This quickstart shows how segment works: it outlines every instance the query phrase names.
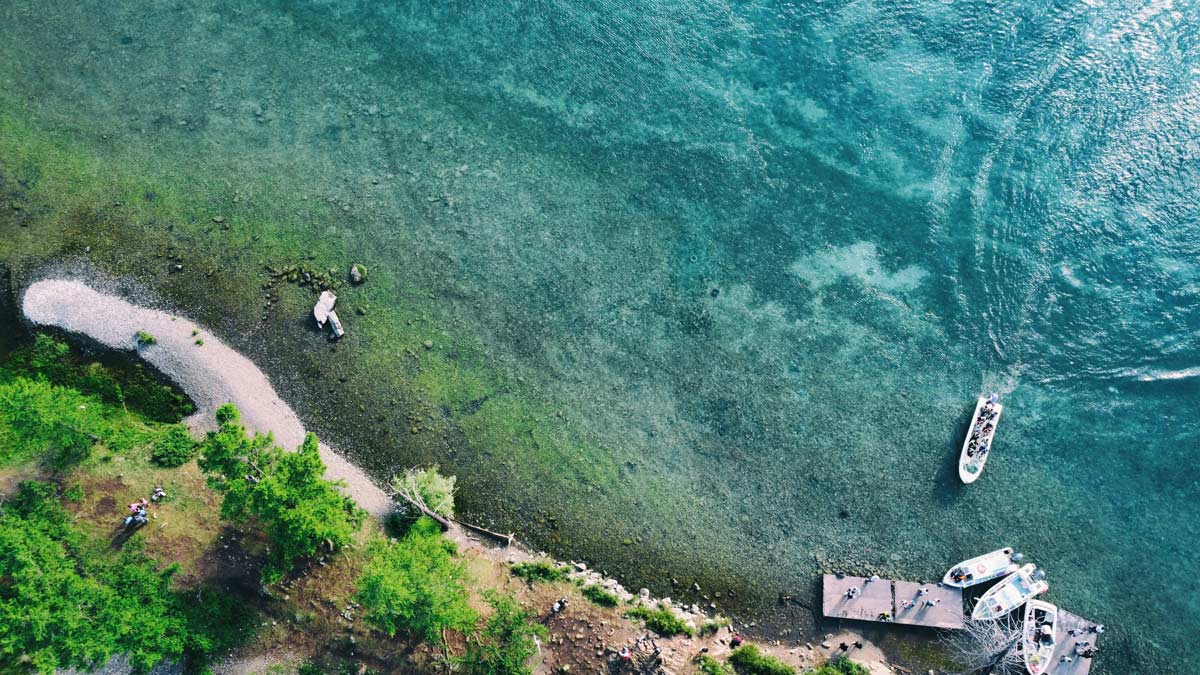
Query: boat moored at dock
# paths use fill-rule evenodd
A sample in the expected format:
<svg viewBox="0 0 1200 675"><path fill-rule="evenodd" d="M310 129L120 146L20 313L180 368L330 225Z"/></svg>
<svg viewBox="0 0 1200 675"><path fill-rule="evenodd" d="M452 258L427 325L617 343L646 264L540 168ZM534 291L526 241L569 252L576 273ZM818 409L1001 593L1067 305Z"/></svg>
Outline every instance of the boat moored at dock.
<svg viewBox="0 0 1200 675"><path fill-rule="evenodd" d="M1022 647L1026 667L1031 675L1046 675L1051 669L1053 656L1056 648L1058 615L1058 610L1055 605L1041 600L1031 600L1027 602L1022 637Z"/></svg>
<svg viewBox="0 0 1200 675"><path fill-rule="evenodd" d="M1018 570L1024 555L1014 552L1010 546L966 560L951 568L944 577L942 583L953 587L966 588L1006 576Z"/></svg>
<svg viewBox="0 0 1200 675"><path fill-rule="evenodd" d="M996 620L1019 608L1032 598L1048 590L1048 584L1044 579L1045 575L1032 564L1027 564L1011 574L986 592L977 603L971 617L976 620Z"/></svg>

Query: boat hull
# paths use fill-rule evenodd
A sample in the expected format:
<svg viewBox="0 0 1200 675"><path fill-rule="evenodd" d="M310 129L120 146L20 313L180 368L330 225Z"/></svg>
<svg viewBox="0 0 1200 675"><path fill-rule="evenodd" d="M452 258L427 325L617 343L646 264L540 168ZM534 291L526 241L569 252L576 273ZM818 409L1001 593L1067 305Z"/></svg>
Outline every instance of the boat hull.
<svg viewBox="0 0 1200 675"><path fill-rule="evenodd" d="M1018 570L1020 566L1012 560L1013 548L1006 547L987 554L966 560L952 567L943 578L943 584L953 587L965 588L988 582L1008 575ZM966 574L955 574L960 571Z"/></svg>
<svg viewBox="0 0 1200 675"><path fill-rule="evenodd" d="M1045 675L1051 670L1053 654L1056 646L1058 613L1057 607L1050 603L1038 600L1029 600L1026 605L1022 642L1026 667L1031 675ZM1043 631L1041 626L1046 626L1049 630Z"/></svg>
<svg viewBox="0 0 1200 675"><path fill-rule="evenodd" d="M980 418L980 414L987 402L987 398L979 396L967 433L960 451L960 456L958 466L958 473L961 481L966 485L975 482L981 474L991 453L990 448L1004 405L997 403L992 404L996 414L991 421L992 431L986 434L982 434L978 441L981 445L986 444L990 451L983 453L976 452L972 453L970 447L971 433L976 423Z"/></svg>
<svg viewBox="0 0 1200 675"><path fill-rule="evenodd" d="M1043 580L1033 578L1036 567L1032 564L1027 564L991 588L981 597L972 613L972 618L976 620L996 620L1019 608L1032 598L1048 590L1048 584Z"/></svg>

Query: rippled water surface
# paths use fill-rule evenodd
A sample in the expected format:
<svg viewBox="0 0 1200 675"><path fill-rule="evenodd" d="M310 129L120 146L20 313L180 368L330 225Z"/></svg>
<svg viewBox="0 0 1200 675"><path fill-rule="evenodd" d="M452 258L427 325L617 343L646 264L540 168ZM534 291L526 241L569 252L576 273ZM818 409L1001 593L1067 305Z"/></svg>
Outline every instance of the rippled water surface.
<svg viewBox="0 0 1200 675"><path fill-rule="evenodd" d="M0 87L36 124L82 143L123 144L168 175L182 164L219 167L232 186L283 175L352 204L354 219L336 224L298 222L357 256L369 251L422 288L505 368L562 403L621 469L619 482L603 491L612 519L596 527L614 543L627 535L670 560L757 579L765 587L806 593L820 565L858 561L929 579L962 557L1014 545L1048 570L1051 601L1111 625L1105 673L1192 672L1200 623L1200 451L1200 8L1188 2L885 2L591 2L207 1L148 3L0 1ZM955 484L952 460L976 394L1000 390L1007 407L987 473L968 489ZM588 489L564 478L537 487L551 500Z"/></svg>

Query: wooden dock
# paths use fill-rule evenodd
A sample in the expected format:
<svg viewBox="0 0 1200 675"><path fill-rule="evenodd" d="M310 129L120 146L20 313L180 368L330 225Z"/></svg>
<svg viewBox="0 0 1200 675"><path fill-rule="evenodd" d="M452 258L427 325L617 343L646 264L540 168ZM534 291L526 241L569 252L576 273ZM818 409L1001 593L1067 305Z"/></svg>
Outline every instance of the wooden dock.
<svg viewBox="0 0 1200 675"><path fill-rule="evenodd" d="M1084 659L1076 654L1076 645L1083 642L1088 642L1094 647L1098 645L1099 634L1092 632L1095 623L1060 608L1056 632L1056 649L1052 658L1053 668L1049 671L1054 675L1088 675L1093 659ZM1066 662L1061 660L1064 655L1070 657L1072 661ZM1078 636L1070 635L1071 630L1078 631Z"/></svg>
<svg viewBox="0 0 1200 675"><path fill-rule="evenodd" d="M954 629L963 627L963 590L939 584L919 584L912 582L882 579L874 581L861 577L826 574L823 578L823 612L826 617L870 621L891 622L936 628ZM851 588L859 589L854 598L849 597Z"/></svg>

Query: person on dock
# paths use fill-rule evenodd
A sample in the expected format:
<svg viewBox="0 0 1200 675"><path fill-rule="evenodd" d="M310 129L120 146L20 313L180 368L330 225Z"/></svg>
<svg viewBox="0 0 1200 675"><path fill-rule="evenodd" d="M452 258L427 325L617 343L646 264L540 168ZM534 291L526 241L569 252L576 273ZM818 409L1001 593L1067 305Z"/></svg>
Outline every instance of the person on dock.
<svg viewBox="0 0 1200 675"><path fill-rule="evenodd" d="M880 577L876 574L874 574L865 580L867 581L865 582L876 582L880 581Z"/></svg>
<svg viewBox="0 0 1200 675"><path fill-rule="evenodd" d="M921 597L928 595L930 591L929 590L928 588L923 587L918 590L918 596Z"/></svg>
<svg viewBox="0 0 1200 675"><path fill-rule="evenodd" d="M937 599L925 600L924 606L930 608L934 607L941 602L940 598Z"/></svg>
<svg viewBox="0 0 1200 675"><path fill-rule="evenodd" d="M1105 632L1105 627L1101 624L1094 624L1088 629L1093 633L1098 635Z"/></svg>
<svg viewBox="0 0 1200 675"><path fill-rule="evenodd" d="M916 604L913 600L907 600L902 603L902 609L908 610L914 608Z"/></svg>
<svg viewBox="0 0 1200 675"><path fill-rule="evenodd" d="M1093 658L1097 652L1097 649L1094 647L1087 647L1084 651L1080 652L1079 656L1084 659L1088 659L1089 660Z"/></svg>
<svg viewBox="0 0 1200 675"><path fill-rule="evenodd" d="M888 622L892 620L890 612L884 611L877 616L877 621Z"/></svg>
<svg viewBox="0 0 1200 675"><path fill-rule="evenodd" d="M860 591L857 586L852 586L846 591L845 596L849 599L855 599L859 595Z"/></svg>

